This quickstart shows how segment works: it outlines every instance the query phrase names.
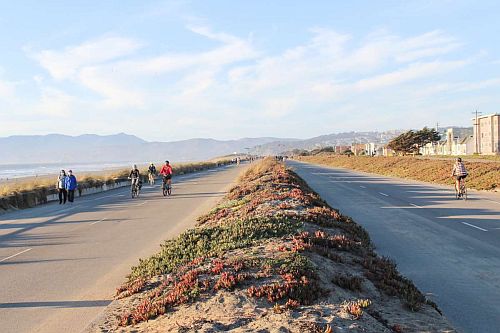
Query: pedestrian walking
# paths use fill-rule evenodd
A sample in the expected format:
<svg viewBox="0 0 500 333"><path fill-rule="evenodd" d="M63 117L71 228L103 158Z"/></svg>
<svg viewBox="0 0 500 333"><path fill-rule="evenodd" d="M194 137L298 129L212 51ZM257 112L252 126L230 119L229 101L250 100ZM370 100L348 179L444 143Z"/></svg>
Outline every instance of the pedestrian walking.
<svg viewBox="0 0 500 333"><path fill-rule="evenodd" d="M68 170L68 175L65 180L65 189L67 190L68 200L69 202L73 202L74 200L74 194L77 187L77 180L75 176L73 174L72 170Z"/></svg>
<svg viewBox="0 0 500 333"><path fill-rule="evenodd" d="M60 174L58 178L56 186L58 191L59 203L60 204L65 204L67 200L67 191L65 187L65 184L67 176L65 170L61 170Z"/></svg>

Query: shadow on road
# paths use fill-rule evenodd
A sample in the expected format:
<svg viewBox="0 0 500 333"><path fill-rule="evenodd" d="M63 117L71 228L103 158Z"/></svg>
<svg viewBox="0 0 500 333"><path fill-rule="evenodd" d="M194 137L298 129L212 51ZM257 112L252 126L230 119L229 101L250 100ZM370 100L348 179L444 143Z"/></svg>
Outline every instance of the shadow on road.
<svg viewBox="0 0 500 333"><path fill-rule="evenodd" d="M4 303L0 303L0 308L8 309L13 308L29 308L42 307L65 308L71 308L94 307L100 307L109 305L113 301L109 300L91 300L87 301L54 301L32 302L24 302Z"/></svg>

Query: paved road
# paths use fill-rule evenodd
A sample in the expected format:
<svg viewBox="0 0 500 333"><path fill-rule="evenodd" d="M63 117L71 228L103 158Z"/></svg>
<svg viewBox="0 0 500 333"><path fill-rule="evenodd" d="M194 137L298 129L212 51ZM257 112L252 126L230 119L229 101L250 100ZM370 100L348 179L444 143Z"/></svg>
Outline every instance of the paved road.
<svg viewBox="0 0 500 333"><path fill-rule="evenodd" d="M412 279L420 289L435 301L454 325L465 332L491 333L500 331L500 195L472 192L467 202L455 200L452 187L437 186L334 168L292 162L288 162L302 178L331 205L361 224L368 230L379 254L393 258L402 273Z"/></svg>
<svg viewBox="0 0 500 333"><path fill-rule="evenodd" d="M0 332L79 332L109 304L115 289L139 258L148 256L157 251L162 240L169 238L194 225L197 217L212 206L222 196L244 167L232 166L174 178L173 196L164 198L158 184L154 189L145 184L140 199L130 199L128 187L78 199L71 205L50 204L26 210L0 215Z"/></svg>

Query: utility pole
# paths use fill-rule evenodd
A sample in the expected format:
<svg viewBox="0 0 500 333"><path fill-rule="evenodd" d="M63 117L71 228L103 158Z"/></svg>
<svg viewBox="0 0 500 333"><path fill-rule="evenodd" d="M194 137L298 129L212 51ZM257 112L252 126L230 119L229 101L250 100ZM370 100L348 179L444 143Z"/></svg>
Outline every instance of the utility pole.
<svg viewBox="0 0 500 333"><path fill-rule="evenodd" d="M482 114L482 112L478 112L476 108L475 112L472 113L475 114L475 119L474 126L475 132L475 143L476 147L475 152L477 154L479 154L479 146L478 142L479 132L479 127L478 116Z"/></svg>

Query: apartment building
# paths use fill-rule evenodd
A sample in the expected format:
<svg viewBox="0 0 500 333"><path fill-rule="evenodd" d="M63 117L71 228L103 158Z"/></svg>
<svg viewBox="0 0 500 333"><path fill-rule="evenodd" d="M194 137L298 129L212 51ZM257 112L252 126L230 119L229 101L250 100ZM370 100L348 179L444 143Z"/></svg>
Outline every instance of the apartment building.
<svg viewBox="0 0 500 333"><path fill-rule="evenodd" d="M472 119L473 123L474 132L474 136L475 152L481 154L485 155L489 155L500 154L500 114L491 114Z"/></svg>

